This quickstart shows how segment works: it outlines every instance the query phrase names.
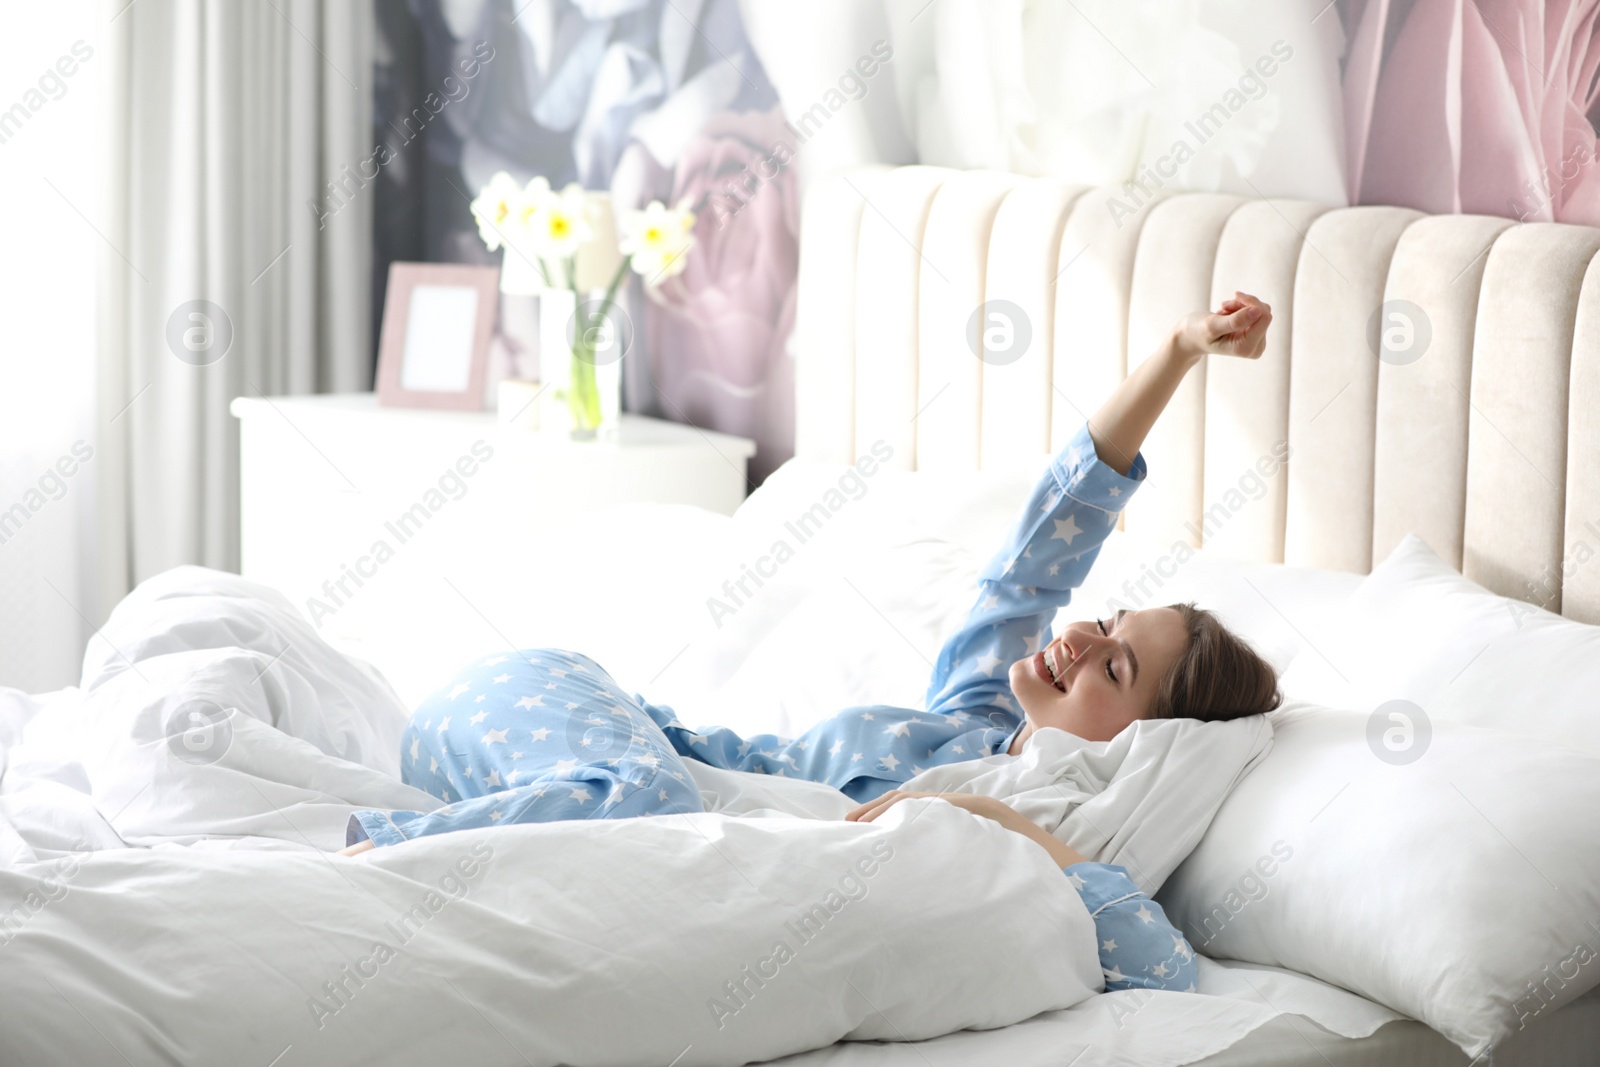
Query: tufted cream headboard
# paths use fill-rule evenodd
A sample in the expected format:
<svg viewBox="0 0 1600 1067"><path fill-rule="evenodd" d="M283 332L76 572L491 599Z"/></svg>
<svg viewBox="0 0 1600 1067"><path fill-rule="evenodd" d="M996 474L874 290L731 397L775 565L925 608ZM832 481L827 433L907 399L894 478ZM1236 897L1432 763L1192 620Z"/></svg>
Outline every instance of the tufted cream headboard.
<svg viewBox="0 0 1600 1067"><path fill-rule="evenodd" d="M1475 216L1430 216L1390 206L1332 209L1311 203L1070 185L1000 173L905 167L861 171L815 186L803 214L797 331L797 454L847 463L876 439L893 445L896 465L917 469L974 469L1056 448L1182 313L1215 306L1237 288L1258 294L1275 308L1274 334L1259 365L1211 357L1186 383L1145 445L1152 475L1124 516L1129 531L1204 545L1232 557L1365 572L1411 531L1481 584L1593 623L1600 617L1600 229ZM1264 495L1234 509L1229 495L1252 470L1273 470ZM974 315L987 302L991 338L1006 351L985 351ZM1288 463L1260 462L1277 448Z"/></svg>

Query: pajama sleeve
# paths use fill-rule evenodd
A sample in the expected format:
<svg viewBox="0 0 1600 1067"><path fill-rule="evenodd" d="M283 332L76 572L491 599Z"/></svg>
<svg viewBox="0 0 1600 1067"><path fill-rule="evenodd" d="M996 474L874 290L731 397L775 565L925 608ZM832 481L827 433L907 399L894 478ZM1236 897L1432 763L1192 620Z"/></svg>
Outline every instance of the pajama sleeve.
<svg viewBox="0 0 1600 1067"><path fill-rule="evenodd" d="M1064 868L1065 875L1079 894L1094 920L1101 964L1107 992L1139 988L1194 992L1197 969L1194 951L1179 931L1169 922L1161 906L1139 890L1124 868L1089 861Z"/></svg>
<svg viewBox="0 0 1600 1067"><path fill-rule="evenodd" d="M1099 459L1086 423L1051 463L997 555L980 572L978 598L959 630L945 642L935 666L925 703L929 713L984 712L996 726L1015 728L1021 721L1009 687L1008 672L1013 662L1038 652L1048 642L1054 613L1069 602L1073 590L1082 584L1121 511L1147 474L1143 454L1136 456L1126 477Z"/></svg>

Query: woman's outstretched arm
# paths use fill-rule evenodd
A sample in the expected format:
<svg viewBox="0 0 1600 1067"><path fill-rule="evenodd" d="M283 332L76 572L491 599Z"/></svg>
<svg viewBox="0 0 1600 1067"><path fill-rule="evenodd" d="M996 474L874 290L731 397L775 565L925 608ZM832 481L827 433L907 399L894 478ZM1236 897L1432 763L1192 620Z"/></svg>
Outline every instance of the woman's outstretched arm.
<svg viewBox="0 0 1600 1067"><path fill-rule="evenodd" d="M1127 376L1087 422L1099 459L1121 474L1127 475L1148 433L1166 407L1187 373L1209 352L1254 359L1261 356L1272 317L1271 307L1250 294L1236 292L1234 299L1225 302L1218 312L1199 312L1187 316L1146 360Z"/></svg>
<svg viewBox="0 0 1600 1067"><path fill-rule="evenodd" d="M1002 741L1023 722L1007 680L1006 668L1017 659L1037 653L1049 636L1050 621L1085 579L1116 519L1144 476L1144 465L1137 460L1142 442L1186 375L1208 351L1254 358L1261 354L1272 317L1270 307L1249 294L1239 293L1216 311L1194 313L1175 325L1167 339L1116 388L1091 420L1068 442L1023 507L1018 523L980 576L978 596L962 626L948 638L935 665L925 700L927 712L967 716L977 723L990 722L994 738Z"/></svg>

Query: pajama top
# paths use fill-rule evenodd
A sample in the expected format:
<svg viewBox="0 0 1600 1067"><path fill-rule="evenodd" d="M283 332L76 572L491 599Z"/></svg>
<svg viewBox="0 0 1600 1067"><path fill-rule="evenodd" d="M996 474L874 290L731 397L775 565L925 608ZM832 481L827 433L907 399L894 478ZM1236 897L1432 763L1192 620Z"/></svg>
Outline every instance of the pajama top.
<svg viewBox="0 0 1600 1067"><path fill-rule="evenodd" d="M826 783L863 803L899 786L930 767L1005 753L1024 721L1009 686L1008 670L1015 661L1038 653L1051 639L1051 621L1083 582L1120 513L1147 473L1144 458L1136 455L1125 477L1100 460L1085 425L1056 457L1032 493L999 552L980 573L978 594L960 629L945 642L933 670L923 710L880 705L845 709L792 740L774 735L740 736L724 728L690 730L669 709L643 704L680 754L720 768L785 775Z"/></svg>

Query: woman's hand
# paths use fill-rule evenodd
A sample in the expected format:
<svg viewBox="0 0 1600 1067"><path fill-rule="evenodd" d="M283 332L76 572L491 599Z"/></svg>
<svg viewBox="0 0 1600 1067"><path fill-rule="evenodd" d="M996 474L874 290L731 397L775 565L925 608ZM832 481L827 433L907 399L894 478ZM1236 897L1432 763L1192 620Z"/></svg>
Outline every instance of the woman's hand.
<svg viewBox="0 0 1600 1067"><path fill-rule="evenodd" d="M1005 817L1005 813L1020 819L1020 815L1007 805L995 798L980 794L919 792L899 790L892 790L875 799L852 809L844 815L847 821L871 822L901 800L924 798L938 798L976 814L1001 822Z"/></svg>
<svg viewBox="0 0 1600 1067"><path fill-rule="evenodd" d="M1263 352L1272 317L1270 306L1251 295L1236 291L1235 298L1224 303L1218 312L1196 312L1182 320L1151 356L1135 367L1109 396L1088 423L1099 459L1120 474L1127 475L1143 442L1187 374L1208 352L1257 359Z"/></svg>
<svg viewBox="0 0 1600 1067"><path fill-rule="evenodd" d="M374 848L376 844L370 839L366 840L342 849L339 854L346 856L352 856L361 854Z"/></svg>
<svg viewBox="0 0 1600 1067"><path fill-rule="evenodd" d="M1235 298L1224 302L1218 311L1193 313L1178 323L1174 342L1179 351L1194 362L1207 353L1258 359L1265 348L1266 336L1272 320L1271 307L1250 294L1235 292Z"/></svg>
<svg viewBox="0 0 1600 1067"><path fill-rule="evenodd" d="M871 822L901 800L921 798L936 798L993 821L1034 841L1048 852L1056 866L1063 868L1086 861L1085 857L1061 842L1001 800L987 795L952 792L940 793L893 790L875 799L850 810L845 816L846 821Z"/></svg>

